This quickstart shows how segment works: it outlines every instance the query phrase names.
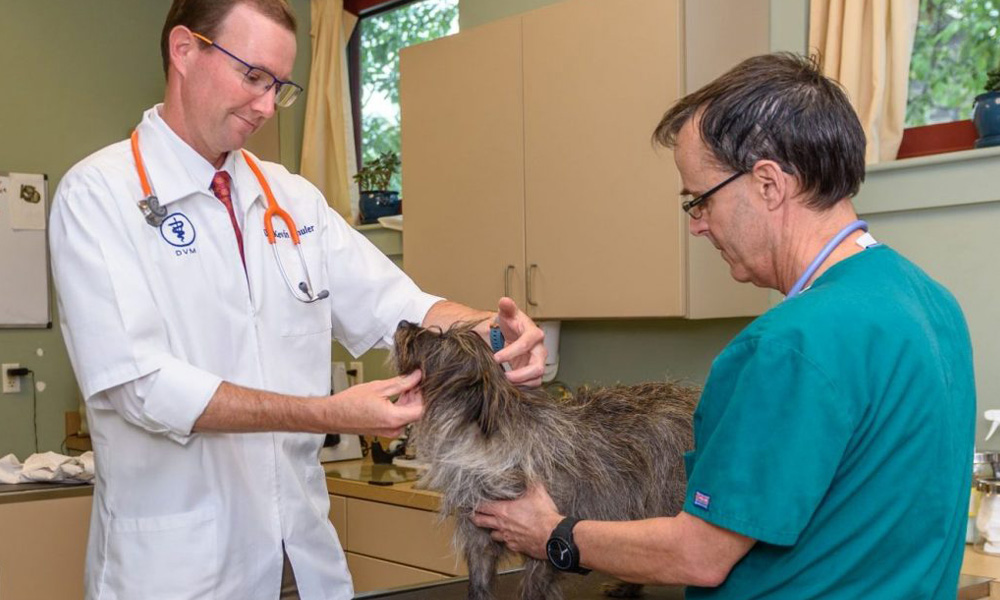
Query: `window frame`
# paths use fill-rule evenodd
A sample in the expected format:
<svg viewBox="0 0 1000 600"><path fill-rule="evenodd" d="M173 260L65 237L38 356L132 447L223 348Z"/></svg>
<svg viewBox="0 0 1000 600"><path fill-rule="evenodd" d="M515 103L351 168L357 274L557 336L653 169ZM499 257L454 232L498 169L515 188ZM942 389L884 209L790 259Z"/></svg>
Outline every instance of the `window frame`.
<svg viewBox="0 0 1000 600"><path fill-rule="evenodd" d="M978 134L971 119L956 120L920 126L906 127L903 131L903 135L896 159L912 158L974 149ZM983 92L979 90L976 94Z"/></svg>
<svg viewBox="0 0 1000 600"><path fill-rule="evenodd" d="M344 0L344 10L358 16L358 21L348 42L347 51L348 73L348 80L351 102L356 164L357 169L361 169L363 160L361 147L362 141L361 89L360 48L360 33L362 20L418 1L420 0Z"/></svg>

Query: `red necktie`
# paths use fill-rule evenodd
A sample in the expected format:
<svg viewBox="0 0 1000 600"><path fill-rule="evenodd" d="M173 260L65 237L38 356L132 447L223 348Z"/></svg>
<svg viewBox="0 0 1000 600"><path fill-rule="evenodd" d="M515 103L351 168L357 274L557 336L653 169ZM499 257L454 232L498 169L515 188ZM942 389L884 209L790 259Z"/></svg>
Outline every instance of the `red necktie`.
<svg viewBox="0 0 1000 600"><path fill-rule="evenodd" d="M242 235L234 210L230 189L231 179L228 173L223 170L214 174L210 187L213 193L223 204L226 208L229 214L243 264L246 270Z"/></svg>

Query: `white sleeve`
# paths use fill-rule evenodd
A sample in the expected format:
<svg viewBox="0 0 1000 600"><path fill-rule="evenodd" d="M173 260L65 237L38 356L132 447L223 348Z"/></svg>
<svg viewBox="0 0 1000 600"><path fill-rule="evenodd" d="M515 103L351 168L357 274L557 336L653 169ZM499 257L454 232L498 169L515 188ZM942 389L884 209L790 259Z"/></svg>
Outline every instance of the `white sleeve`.
<svg viewBox="0 0 1000 600"><path fill-rule="evenodd" d="M401 319L420 323L431 307L444 298L425 293L383 253L360 233L350 226L333 209L328 209L326 243L331 289L334 335L353 355L357 356L374 346L387 348L392 346L394 333Z"/></svg>
<svg viewBox="0 0 1000 600"><path fill-rule="evenodd" d="M155 383L144 389L113 395L118 399L113 404L127 420L155 432L169 432L176 436L186 437L221 381L219 377L189 364L173 355L164 323L147 283L147 275L138 259L139 252L129 237L126 224L101 170L78 166L67 173L57 190L50 219L50 241L52 272L57 292L62 333L84 398L88 401L97 394L157 372Z"/></svg>
<svg viewBox="0 0 1000 600"><path fill-rule="evenodd" d="M216 378L199 377L196 369L195 378L189 379L173 376L167 371L162 378L160 370L97 393L94 399L98 402L104 400L126 421L151 433L163 435L180 444L186 444L191 438L195 418L183 411L171 411L170 407L176 405L176 397L187 397L207 405L221 381ZM184 389L176 389L179 382Z"/></svg>

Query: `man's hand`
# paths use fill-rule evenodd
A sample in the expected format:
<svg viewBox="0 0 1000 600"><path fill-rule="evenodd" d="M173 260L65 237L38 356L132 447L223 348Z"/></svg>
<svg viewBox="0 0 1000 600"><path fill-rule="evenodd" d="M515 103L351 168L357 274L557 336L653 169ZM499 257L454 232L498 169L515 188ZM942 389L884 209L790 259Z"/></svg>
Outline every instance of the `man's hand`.
<svg viewBox="0 0 1000 600"><path fill-rule="evenodd" d="M423 412L423 404L418 385L422 375L419 370L403 376L356 385L325 399L325 413L326 419L331 425L328 431L340 433L354 433L387 437L399 437L406 425L419 419ZM391 397L399 395L395 403L391 401Z"/></svg>
<svg viewBox="0 0 1000 600"><path fill-rule="evenodd" d="M563 518L542 484L535 484L520 498L514 500L492 502L480 505L470 520L477 526L492 530L491 538L506 545L511 550L542 560L546 559L546 544L551 533Z"/></svg>
<svg viewBox="0 0 1000 600"><path fill-rule="evenodd" d="M512 299L504 297L499 300L497 320L507 343L505 347L495 354L495 358L499 363L508 362L512 368L506 375L513 384L536 387L541 385L547 353L543 343L545 334L524 312L520 310Z"/></svg>

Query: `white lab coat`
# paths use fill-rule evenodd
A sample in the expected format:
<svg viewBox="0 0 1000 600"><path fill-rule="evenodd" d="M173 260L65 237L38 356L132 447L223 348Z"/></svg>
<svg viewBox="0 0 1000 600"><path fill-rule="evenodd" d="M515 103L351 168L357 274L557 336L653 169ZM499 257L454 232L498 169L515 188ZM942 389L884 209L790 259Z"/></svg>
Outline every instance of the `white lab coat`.
<svg viewBox="0 0 1000 600"><path fill-rule="evenodd" d="M139 126L140 146L154 192L171 215L161 227L148 226L136 203L143 196L128 141L113 144L80 162L61 180L51 213L51 253L64 337L88 410L97 469L86 573L87 598L106 600L209 598L274 600L278 596L284 542L303 600L351 598L353 592L342 549L328 517L329 501L318 453L323 435L283 433L221 434L191 433L191 429L221 381L293 395L322 397L330 391L331 337L357 355L375 345L387 346L399 320L420 321L437 298L423 293L383 255L331 210L315 187L276 164L259 162L279 204L295 218L315 290L329 289L330 298L308 305L293 298L279 272L262 229L266 199L242 155L231 153L224 168L232 175L234 203L243 231L246 260L245 273L226 208L207 189L215 169L174 134L158 115L158 107L148 110ZM292 283L299 281L300 263L288 239L278 240ZM275 219L277 232L287 230Z"/></svg>

